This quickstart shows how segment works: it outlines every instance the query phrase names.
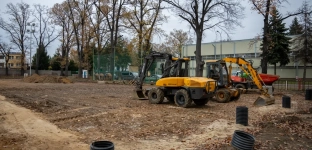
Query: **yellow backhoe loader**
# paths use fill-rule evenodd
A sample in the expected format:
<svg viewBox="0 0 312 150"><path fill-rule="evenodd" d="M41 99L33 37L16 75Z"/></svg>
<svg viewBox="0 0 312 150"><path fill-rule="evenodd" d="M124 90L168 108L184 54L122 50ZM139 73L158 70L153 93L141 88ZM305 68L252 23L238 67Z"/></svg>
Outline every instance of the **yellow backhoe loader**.
<svg viewBox="0 0 312 150"><path fill-rule="evenodd" d="M215 95L216 101L220 103L224 103L228 102L232 100L238 100L240 97L240 95L244 89L232 88L231 76L231 72L230 75L226 66L226 62L223 60L207 60L206 62L207 74L207 78L211 78L217 81L217 87L218 87Z"/></svg>
<svg viewBox="0 0 312 150"><path fill-rule="evenodd" d="M189 58L173 58L170 54L151 51L150 54L145 57L144 62L142 66L139 70L139 78L136 84L136 93L139 98L143 98L148 97L149 102L153 104L159 104L163 102L164 98L172 101L173 100L177 106L186 108L191 106L193 101L196 105L205 105L214 95L216 90L216 86L217 82L215 80L203 77L188 77L188 66ZM166 60L162 67L162 77L156 81L155 87L149 89L143 90L143 82L147 72L152 64L156 59L164 59Z"/></svg>
<svg viewBox="0 0 312 150"><path fill-rule="evenodd" d="M238 65L246 74L250 74L251 78L255 84L261 92L261 94L256 100L254 103L255 106L261 106L270 105L275 103L275 99L274 96L273 96L268 93L268 89L263 87L263 85L266 86L257 72L257 70L253 68L251 63L242 58L238 57L225 57L227 58L223 58L222 60L227 63L230 63L229 68L228 66L229 71L229 75L231 75L232 71L232 63L234 63Z"/></svg>

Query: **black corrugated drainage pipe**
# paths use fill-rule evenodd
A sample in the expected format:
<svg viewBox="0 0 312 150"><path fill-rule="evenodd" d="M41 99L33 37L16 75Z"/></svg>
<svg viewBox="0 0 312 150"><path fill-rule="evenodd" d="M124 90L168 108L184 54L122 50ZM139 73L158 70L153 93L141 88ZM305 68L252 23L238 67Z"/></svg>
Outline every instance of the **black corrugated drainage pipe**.
<svg viewBox="0 0 312 150"><path fill-rule="evenodd" d="M288 96L283 96L282 99L282 107L285 108L291 108L291 98Z"/></svg>
<svg viewBox="0 0 312 150"><path fill-rule="evenodd" d="M108 141L97 141L93 142L90 146L90 150L114 150L114 144L112 142Z"/></svg>
<svg viewBox="0 0 312 150"><path fill-rule="evenodd" d="M232 147L236 148L234 149L243 150L252 150L254 146L255 140L255 138L250 134L246 132L238 130L235 130L235 131L233 135L231 143Z"/></svg>
<svg viewBox="0 0 312 150"><path fill-rule="evenodd" d="M246 126L248 126L248 107L244 106L237 106L236 109L236 124L240 124Z"/></svg>
<svg viewBox="0 0 312 150"><path fill-rule="evenodd" d="M306 89L305 100L312 100L312 89Z"/></svg>

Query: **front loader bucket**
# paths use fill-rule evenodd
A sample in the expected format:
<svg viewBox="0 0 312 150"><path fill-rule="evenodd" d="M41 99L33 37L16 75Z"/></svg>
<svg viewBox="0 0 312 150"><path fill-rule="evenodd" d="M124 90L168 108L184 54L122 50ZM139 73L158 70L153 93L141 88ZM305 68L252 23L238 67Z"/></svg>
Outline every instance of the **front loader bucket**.
<svg viewBox="0 0 312 150"><path fill-rule="evenodd" d="M265 106L270 105L275 103L275 99L274 96L266 95L268 96L264 95L261 95L261 97L260 95L254 103L254 106Z"/></svg>
<svg viewBox="0 0 312 150"><path fill-rule="evenodd" d="M147 99L145 95L145 91L141 90L135 90L135 95L138 99L142 100Z"/></svg>

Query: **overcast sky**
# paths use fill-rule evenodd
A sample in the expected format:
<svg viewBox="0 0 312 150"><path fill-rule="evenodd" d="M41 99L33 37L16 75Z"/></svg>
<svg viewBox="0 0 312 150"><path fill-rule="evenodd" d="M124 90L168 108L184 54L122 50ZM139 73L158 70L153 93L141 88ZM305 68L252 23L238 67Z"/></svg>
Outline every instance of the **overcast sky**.
<svg viewBox="0 0 312 150"><path fill-rule="evenodd" d="M263 27L263 17L259 14L251 9L251 4L246 0L242 0L242 4L245 8L245 18L241 20L243 27L238 27L234 30L230 32L234 33L230 35L232 40L236 40L247 39L253 38L260 34ZM189 31L188 25L179 18L172 13L165 11L165 13L169 16L168 23L163 24L162 29L168 33L174 29L181 29L185 31ZM298 9L302 4L304 0L288 0L289 3L284 3L282 8L278 8L281 14L285 14L287 11L292 12ZM36 4L47 5L45 6L52 7L56 3L60 3L65 0L24 0L22 1L31 5ZM203 43L211 42L220 40L220 35L215 33L215 31L206 31ZM5 9L6 11L6 4L11 3L15 4L16 3L21 2L21 0L0 0L0 7L1 17L6 17L2 15ZM59 42L54 42L48 47L48 53L51 57L55 53L55 49L59 44ZM286 27L290 27L289 26L293 18L285 19ZM2 29L0 29L1 39L5 39L5 34ZM154 38L155 42L159 42L161 40L158 38ZM222 39L226 39L226 35L222 33ZM312 0L307 0L311 6L312 4Z"/></svg>

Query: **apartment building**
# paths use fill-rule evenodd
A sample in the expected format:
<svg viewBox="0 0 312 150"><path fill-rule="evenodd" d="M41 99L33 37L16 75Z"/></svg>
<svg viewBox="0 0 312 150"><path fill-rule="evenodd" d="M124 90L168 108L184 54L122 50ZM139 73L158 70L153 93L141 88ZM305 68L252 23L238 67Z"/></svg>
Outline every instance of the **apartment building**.
<svg viewBox="0 0 312 150"><path fill-rule="evenodd" d="M20 69L22 67L21 64L21 57L22 53L18 52L11 52L9 56L9 58L8 67L12 69ZM0 68L5 68L5 61L6 59L4 55L0 54Z"/></svg>

